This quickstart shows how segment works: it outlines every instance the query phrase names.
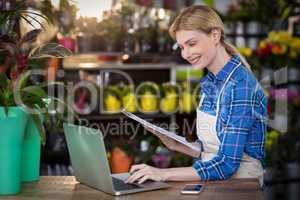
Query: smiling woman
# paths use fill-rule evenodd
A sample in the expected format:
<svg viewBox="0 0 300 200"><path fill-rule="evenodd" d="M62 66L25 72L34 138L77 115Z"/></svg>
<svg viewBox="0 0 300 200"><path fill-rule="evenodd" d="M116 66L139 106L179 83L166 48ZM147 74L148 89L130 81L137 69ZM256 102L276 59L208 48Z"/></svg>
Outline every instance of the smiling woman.
<svg viewBox="0 0 300 200"><path fill-rule="evenodd" d="M142 182L148 179L152 179L158 181L186 181L201 180L203 181L228 179L232 177L237 178L255 178L262 181L263 174L264 152L264 141L266 129L266 98L262 89L254 75L253 75L247 62L238 52L235 47L225 42L224 25L220 18L214 10L204 5L199 5L186 8L175 19L169 30L171 36L177 43L181 50L182 57L192 64L193 68L208 69L208 73L201 82L201 90L200 94L201 98L197 111L197 135L198 139L194 145L201 145L202 152L197 152L177 142L173 141L155 130L148 130L158 137L169 149L181 152L191 156L197 158L193 165L190 167L159 169L142 164L133 166L130 171L132 174L126 182L133 182L137 181Z"/></svg>

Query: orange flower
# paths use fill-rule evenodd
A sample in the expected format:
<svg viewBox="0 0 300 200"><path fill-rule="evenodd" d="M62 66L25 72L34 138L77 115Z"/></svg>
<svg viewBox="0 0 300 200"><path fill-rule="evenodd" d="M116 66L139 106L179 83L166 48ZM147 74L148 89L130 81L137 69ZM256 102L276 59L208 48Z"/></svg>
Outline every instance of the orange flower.
<svg viewBox="0 0 300 200"><path fill-rule="evenodd" d="M284 45L277 44L273 44L271 48L271 52L276 55L284 55L282 54L286 53L287 47Z"/></svg>

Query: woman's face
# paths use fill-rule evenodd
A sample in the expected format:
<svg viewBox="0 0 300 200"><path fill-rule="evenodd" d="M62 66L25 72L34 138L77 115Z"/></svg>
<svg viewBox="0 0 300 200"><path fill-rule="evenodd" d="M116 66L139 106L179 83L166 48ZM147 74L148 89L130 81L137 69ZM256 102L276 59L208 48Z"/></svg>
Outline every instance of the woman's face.
<svg viewBox="0 0 300 200"><path fill-rule="evenodd" d="M181 56L186 60L195 68L202 69L209 66L213 61L216 56L217 50L217 45L219 42L215 36L214 33L208 34L205 33L201 31L185 30L180 30L176 32L176 39L179 46L181 50Z"/></svg>

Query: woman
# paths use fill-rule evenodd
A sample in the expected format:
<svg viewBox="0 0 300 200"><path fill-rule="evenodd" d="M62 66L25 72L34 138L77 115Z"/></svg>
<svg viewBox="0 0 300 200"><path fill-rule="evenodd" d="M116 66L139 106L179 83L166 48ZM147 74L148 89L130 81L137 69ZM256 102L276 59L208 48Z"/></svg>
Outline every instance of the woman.
<svg viewBox="0 0 300 200"><path fill-rule="evenodd" d="M181 50L181 54L183 58L190 62L193 67L200 69L207 68L209 72L201 81L201 98L197 112L197 144L202 146L202 152L197 152L177 142L151 130L169 149L181 152L197 158L193 165L189 167L158 169L144 164L132 166L130 171L132 175L127 179L128 184L137 181L141 183L148 179L159 181L192 181L199 180L203 181L212 180L223 180L231 177L238 178L256 178L261 180L263 173L263 169L262 165L264 158L264 142L266 127L266 98L261 87L251 71L249 65L243 57L237 52L235 48L224 41L224 26L220 18L211 8L201 5L189 7L183 10L175 20L171 26L169 31L172 38L176 40Z"/></svg>

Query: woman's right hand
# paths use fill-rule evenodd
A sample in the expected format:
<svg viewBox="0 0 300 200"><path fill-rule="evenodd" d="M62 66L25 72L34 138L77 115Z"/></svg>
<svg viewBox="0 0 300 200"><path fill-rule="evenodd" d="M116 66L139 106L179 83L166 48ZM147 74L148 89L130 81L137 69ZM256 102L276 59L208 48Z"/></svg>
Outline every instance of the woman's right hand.
<svg viewBox="0 0 300 200"><path fill-rule="evenodd" d="M193 157L197 158L200 156L201 152L194 150L178 142L173 139L166 136L148 127L144 127L146 130L152 133L158 137L166 147L173 151L177 151ZM193 144L196 145L201 145L199 144Z"/></svg>
<svg viewBox="0 0 300 200"><path fill-rule="evenodd" d="M162 142L165 146L171 150L178 150L178 146L181 145L181 144L173 139L170 138L156 131L155 130L148 127L144 127L146 130L152 133L158 137Z"/></svg>

